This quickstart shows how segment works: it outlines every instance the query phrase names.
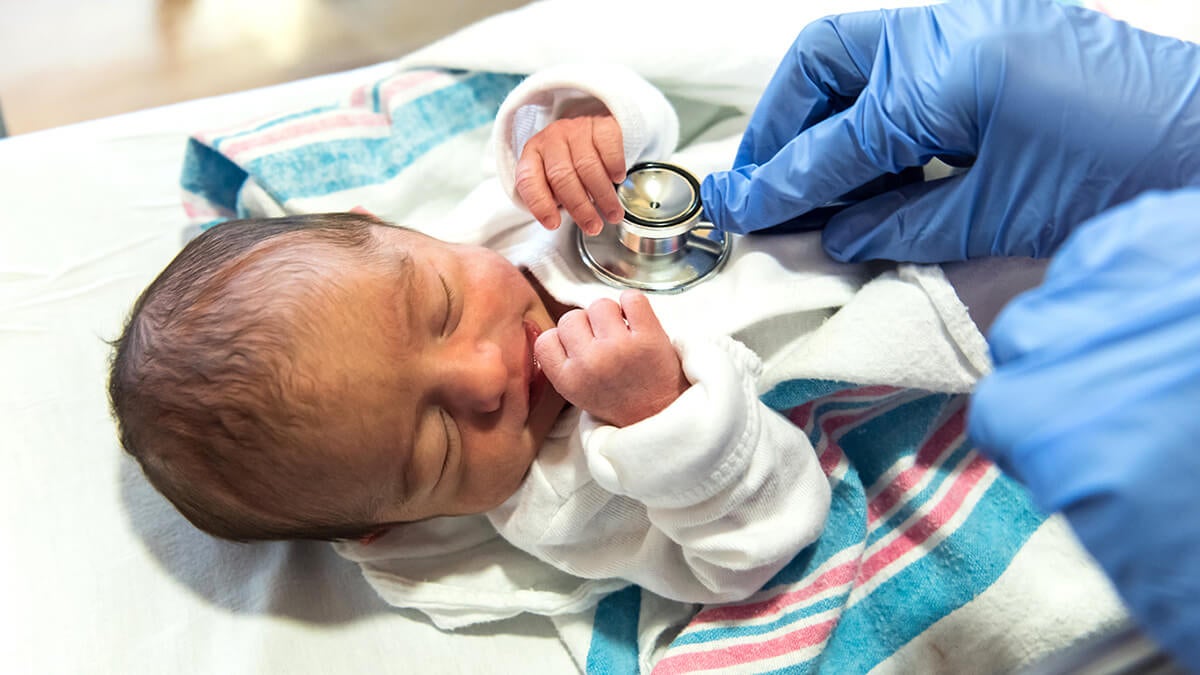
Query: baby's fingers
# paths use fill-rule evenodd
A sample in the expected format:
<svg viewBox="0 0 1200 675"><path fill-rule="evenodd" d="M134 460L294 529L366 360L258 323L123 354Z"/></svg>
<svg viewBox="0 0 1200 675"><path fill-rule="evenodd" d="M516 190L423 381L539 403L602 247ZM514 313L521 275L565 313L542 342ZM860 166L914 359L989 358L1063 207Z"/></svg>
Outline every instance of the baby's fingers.
<svg viewBox="0 0 1200 675"><path fill-rule="evenodd" d="M550 230L557 229L561 224L559 208L546 177L546 171L541 153L534 148L527 148L517 165L515 176L515 187L518 195L535 218L545 227Z"/></svg>
<svg viewBox="0 0 1200 675"><path fill-rule="evenodd" d="M606 151L596 144L600 139L594 136L601 119L592 120L592 133L572 136L570 146L571 159L579 178L598 211L610 222L618 222L622 219L624 212L615 190L611 176L615 173L624 173L624 167L620 166L620 172L614 171L608 164L615 162L611 148L606 152L609 156L605 157ZM623 165L623 147L618 151Z"/></svg>
<svg viewBox="0 0 1200 675"><path fill-rule="evenodd" d="M595 340L595 336L591 322L587 313L580 309L574 309L564 314L559 320L557 328L558 339L563 347L567 358L578 358L585 355Z"/></svg>
<svg viewBox="0 0 1200 675"><path fill-rule="evenodd" d="M629 329L623 316L621 307L611 299L603 298L592 303L588 308L587 313L592 332L597 338L607 339L618 338L629 334Z"/></svg>
<svg viewBox="0 0 1200 675"><path fill-rule="evenodd" d="M594 145L602 161L611 183L620 183L626 178L626 171L623 136L619 123L610 115L594 116L592 135Z"/></svg>
<svg viewBox="0 0 1200 675"><path fill-rule="evenodd" d="M640 334L652 336L658 334L665 336L665 332L646 295L640 292L632 290L627 290L622 292L620 299L621 308L630 330L636 335Z"/></svg>
<svg viewBox="0 0 1200 675"><path fill-rule="evenodd" d="M545 148L543 152L546 179L555 198L564 207L582 230L589 234L597 234L603 226L603 222L582 181L574 162L571 147L567 145L552 145ZM608 189L612 191L611 184Z"/></svg>

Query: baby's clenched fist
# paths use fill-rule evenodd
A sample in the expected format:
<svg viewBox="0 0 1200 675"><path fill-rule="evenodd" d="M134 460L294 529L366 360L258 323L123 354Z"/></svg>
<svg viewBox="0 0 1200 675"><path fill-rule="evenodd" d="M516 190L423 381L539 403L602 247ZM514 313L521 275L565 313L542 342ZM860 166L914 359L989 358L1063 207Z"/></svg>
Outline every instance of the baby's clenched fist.
<svg viewBox="0 0 1200 675"><path fill-rule="evenodd" d="M646 296L636 291L624 291L620 298L620 304L608 299L597 300L586 310L572 310L561 317L557 327L546 331L536 340L535 353L548 380L565 399L598 419L618 427L628 426L656 414L674 402L690 385L683 372L677 352L659 322Z"/></svg>

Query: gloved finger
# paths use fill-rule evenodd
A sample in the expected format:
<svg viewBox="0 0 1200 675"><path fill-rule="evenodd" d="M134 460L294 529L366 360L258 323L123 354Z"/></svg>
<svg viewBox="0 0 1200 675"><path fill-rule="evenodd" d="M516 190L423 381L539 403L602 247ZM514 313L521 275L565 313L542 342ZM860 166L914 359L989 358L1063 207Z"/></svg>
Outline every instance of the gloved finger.
<svg viewBox="0 0 1200 675"><path fill-rule="evenodd" d="M515 173L515 188L527 208L537 221L550 230L556 229L562 224L557 202L546 179L544 162L540 153L534 149L527 149L518 162Z"/></svg>
<svg viewBox="0 0 1200 675"><path fill-rule="evenodd" d="M629 330L621 311L621 307L614 300L603 298L594 302L588 307L587 314L594 335L598 338L612 338L627 334Z"/></svg>
<svg viewBox="0 0 1200 675"><path fill-rule="evenodd" d="M774 156L789 142L803 131L851 105L868 82L883 28L884 11L869 11L831 16L812 23L803 29L781 61L755 109L735 157L734 167L763 164Z"/></svg>
<svg viewBox="0 0 1200 675"><path fill-rule="evenodd" d="M556 199L574 220L579 227L589 234L597 234L603 226L603 222L579 176L568 145L564 144L554 144L543 149L543 153L546 179Z"/></svg>

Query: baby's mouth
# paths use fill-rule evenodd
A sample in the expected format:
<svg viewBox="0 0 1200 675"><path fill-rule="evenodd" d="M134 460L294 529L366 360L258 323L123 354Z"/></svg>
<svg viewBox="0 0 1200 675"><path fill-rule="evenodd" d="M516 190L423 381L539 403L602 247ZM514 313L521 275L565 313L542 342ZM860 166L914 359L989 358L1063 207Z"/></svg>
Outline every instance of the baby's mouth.
<svg viewBox="0 0 1200 675"><path fill-rule="evenodd" d="M527 401L527 421L532 415L534 408L544 395L548 382L539 364L535 353L534 346L538 337L542 331L536 324L526 319L524 324L527 340L528 357L526 363Z"/></svg>

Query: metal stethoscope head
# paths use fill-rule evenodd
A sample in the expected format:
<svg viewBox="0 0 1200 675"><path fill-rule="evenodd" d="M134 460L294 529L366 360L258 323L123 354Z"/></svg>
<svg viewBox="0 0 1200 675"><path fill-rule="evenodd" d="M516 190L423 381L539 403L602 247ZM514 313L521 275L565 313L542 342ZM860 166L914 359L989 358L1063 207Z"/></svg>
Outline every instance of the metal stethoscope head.
<svg viewBox="0 0 1200 675"><path fill-rule="evenodd" d="M590 237L578 230L577 248L584 262L599 279L613 286L635 288L651 292L673 293L682 291L714 275L727 259L731 246L731 240L711 224L700 219L702 207L698 180L682 167L663 162L645 162L631 167L624 182L617 186L617 194L624 208L624 217L620 223L606 223L600 233Z"/></svg>

